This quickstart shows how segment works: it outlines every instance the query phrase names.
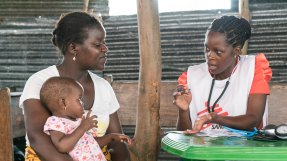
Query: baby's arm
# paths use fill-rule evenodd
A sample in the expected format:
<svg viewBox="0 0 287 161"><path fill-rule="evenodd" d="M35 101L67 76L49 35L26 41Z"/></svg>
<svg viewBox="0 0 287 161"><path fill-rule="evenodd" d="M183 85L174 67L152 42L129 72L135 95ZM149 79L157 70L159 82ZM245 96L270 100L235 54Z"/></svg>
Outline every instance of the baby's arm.
<svg viewBox="0 0 287 161"><path fill-rule="evenodd" d="M94 115L90 116L90 113L92 112L89 112L86 117L83 116L81 123L71 134L65 134L61 132L52 130L50 131L51 139L56 148L61 152L67 152L71 151L79 140L84 134L85 132L94 127L96 127L97 122L95 118L97 117Z"/></svg>
<svg viewBox="0 0 287 161"><path fill-rule="evenodd" d="M83 135L85 131L79 128L77 128L74 132L68 135L65 135L64 133L57 131L49 131L50 133L51 139L53 143L59 152L63 152L63 153L71 151L74 147L78 141Z"/></svg>
<svg viewBox="0 0 287 161"><path fill-rule="evenodd" d="M95 138L101 148L113 141L116 141L125 142L129 145L131 145L132 142L129 136L122 134L115 133L111 133L104 136L100 137L97 137Z"/></svg>

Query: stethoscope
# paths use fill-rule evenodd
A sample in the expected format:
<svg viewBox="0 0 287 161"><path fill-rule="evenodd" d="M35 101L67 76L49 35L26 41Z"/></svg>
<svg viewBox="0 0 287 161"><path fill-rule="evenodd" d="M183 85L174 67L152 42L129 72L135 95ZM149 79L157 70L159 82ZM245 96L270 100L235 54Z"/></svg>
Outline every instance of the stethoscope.
<svg viewBox="0 0 287 161"><path fill-rule="evenodd" d="M222 97L226 90L230 82L230 79L232 75L235 71L238 65L240 60L240 56L239 55L236 63L236 64L226 82L223 90L219 96L213 104L211 109L210 106L210 102L212 94L212 93L214 86L215 82L215 78L212 79L212 82L210 90L208 99L207 106L208 113L214 112L215 107L218 102Z"/></svg>
<svg viewBox="0 0 287 161"><path fill-rule="evenodd" d="M252 137L256 135L258 135L263 137L270 138L267 140L277 140L275 139L287 140L287 124L281 124L277 126L273 124L268 124L270 125L266 125L262 130L257 130L255 127L253 131L251 131L239 130L231 128L224 126L225 129L232 132L236 133L242 136L248 137ZM255 137L254 139L256 140ZM263 139L265 138L260 138Z"/></svg>
<svg viewBox="0 0 287 161"><path fill-rule="evenodd" d="M268 137L272 137L281 139L286 140L287 140L287 124L281 124L277 126L273 124L268 124L270 125L264 126L266 127L259 131L259 132Z"/></svg>
<svg viewBox="0 0 287 161"><path fill-rule="evenodd" d="M253 135L260 134L269 137L277 138L285 140L287 140L287 124L282 124L277 126L272 124L270 124L266 126L261 130L257 130L257 128L253 128L255 129L252 131L239 130L231 128L224 126L224 127L226 130L234 132L243 136L250 137L255 136ZM236 69L238 65L240 60L240 55L238 58L238 61L236 65L233 69L231 73L231 74L226 82L225 86L223 90L219 96L213 104L211 108L210 107L210 102L212 94L212 93L214 86L215 80L213 77L207 104L207 109L209 113L212 112L214 112L214 109L217 103L222 97L226 90L230 82L230 79L232 75Z"/></svg>

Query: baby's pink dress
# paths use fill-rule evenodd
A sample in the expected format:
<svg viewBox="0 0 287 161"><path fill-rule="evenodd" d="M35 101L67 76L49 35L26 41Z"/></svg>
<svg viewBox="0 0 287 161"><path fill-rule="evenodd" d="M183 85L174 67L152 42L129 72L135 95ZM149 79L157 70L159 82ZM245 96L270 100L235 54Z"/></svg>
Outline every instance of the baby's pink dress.
<svg viewBox="0 0 287 161"><path fill-rule="evenodd" d="M75 146L69 153L69 154L73 159L75 161L106 161L105 157L101 149L91 133L88 131L82 136ZM73 132L80 124L81 123L81 119L77 119L77 121L73 121L65 118L55 117L57 116L52 116L47 119L47 120L44 127L44 132L49 135L50 135L49 131L52 130L61 132L65 134L69 134Z"/></svg>

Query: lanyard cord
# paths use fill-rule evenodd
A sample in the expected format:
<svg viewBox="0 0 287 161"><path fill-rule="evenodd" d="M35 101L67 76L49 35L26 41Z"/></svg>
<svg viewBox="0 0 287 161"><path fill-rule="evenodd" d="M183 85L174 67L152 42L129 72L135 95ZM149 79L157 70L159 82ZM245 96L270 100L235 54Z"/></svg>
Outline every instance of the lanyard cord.
<svg viewBox="0 0 287 161"><path fill-rule="evenodd" d="M212 109L210 109L210 102L212 93L214 86L215 80L213 77L211 88L209 93L208 102L207 109L209 113L212 112L214 112L215 107L217 103L221 98L225 92L229 84L229 81L231 76L230 76L226 83L224 88L222 92L215 102L214 103L212 107Z"/></svg>
<svg viewBox="0 0 287 161"><path fill-rule="evenodd" d="M229 81L232 74L233 74L237 67L239 63L238 63L240 60L240 56L238 56L235 63L236 63L236 64L231 73L231 74L228 79L226 83L225 84L224 88L220 95L214 103L213 103L211 111L210 108L210 101L214 85L215 79L213 78L212 80L211 87L210 89L208 98L207 103L207 109L208 113L213 112L214 112L215 105L217 104L217 103L221 98L225 92L229 84Z"/></svg>
<svg viewBox="0 0 287 161"><path fill-rule="evenodd" d="M207 109L209 113L212 112L214 112L215 107L217 103L221 98L225 92L230 82L229 81L231 77L232 73L233 74L237 67L239 63L238 63L240 60L240 56L238 56L236 60L236 64L231 73L231 74L228 79L222 92L215 102L214 103L212 107L212 109L210 109L210 102L212 94L213 89L214 87L215 79L213 78L210 91L209 94L208 100Z"/></svg>

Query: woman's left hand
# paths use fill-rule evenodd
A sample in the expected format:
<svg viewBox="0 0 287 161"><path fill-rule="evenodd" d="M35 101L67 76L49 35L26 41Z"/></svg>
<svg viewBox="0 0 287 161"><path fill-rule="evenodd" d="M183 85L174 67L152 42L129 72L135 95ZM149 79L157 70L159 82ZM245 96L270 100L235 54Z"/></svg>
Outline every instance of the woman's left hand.
<svg viewBox="0 0 287 161"><path fill-rule="evenodd" d="M202 130L203 125L211 122L212 118L212 117L209 113L200 117L196 120L192 129L193 130L186 130L185 134L192 134L200 132L201 128Z"/></svg>

